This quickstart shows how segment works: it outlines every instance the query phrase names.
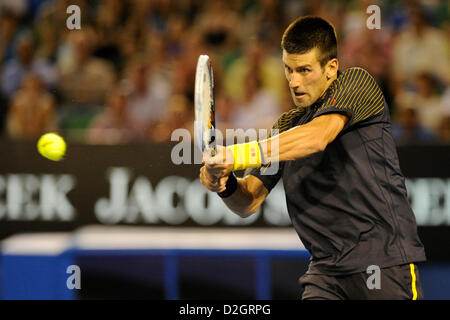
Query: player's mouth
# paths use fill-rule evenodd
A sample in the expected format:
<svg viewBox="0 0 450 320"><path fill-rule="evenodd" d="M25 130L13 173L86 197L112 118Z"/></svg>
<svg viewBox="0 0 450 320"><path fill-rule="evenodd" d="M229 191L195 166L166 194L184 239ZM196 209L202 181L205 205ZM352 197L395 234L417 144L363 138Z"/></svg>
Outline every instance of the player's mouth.
<svg viewBox="0 0 450 320"><path fill-rule="evenodd" d="M297 100L302 100L307 94L303 92L298 92L300 93L294 92L294 95Z"/></svg>

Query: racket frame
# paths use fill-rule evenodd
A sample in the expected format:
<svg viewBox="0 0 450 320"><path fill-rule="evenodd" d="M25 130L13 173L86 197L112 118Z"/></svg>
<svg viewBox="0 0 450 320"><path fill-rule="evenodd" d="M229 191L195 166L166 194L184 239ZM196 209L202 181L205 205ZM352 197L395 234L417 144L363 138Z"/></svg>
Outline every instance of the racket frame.
<svg viewBox="0 0 450 320"><path fill-rule="evenodd" d="M210 59L208 55L200 55L197 62L195 82L195 95L194 99L195 107L195 121L194 125L195 131L195 137L196 143L202 152L207 152L211 155L215 155L216 151L215 116L214 85L213 71ZM204 102L204 98L205 94L208 94L205 90L209 90L209 100L209 104ZM209 87L205 86L205 77L208 77ZM209 112L209 116L206 121L204 112Z"/></svg>

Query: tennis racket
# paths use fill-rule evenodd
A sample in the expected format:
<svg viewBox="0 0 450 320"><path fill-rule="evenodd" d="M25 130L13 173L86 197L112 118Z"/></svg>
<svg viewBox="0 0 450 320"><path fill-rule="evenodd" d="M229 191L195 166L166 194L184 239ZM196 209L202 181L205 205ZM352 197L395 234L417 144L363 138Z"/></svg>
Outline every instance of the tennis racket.
<svg viewBox="0 0 450 320"><path fill-rule="evenodd" d="M207 152L211 155L214 156L216 152L215 127L215 115L214 94L213 90L214 86L213 72L209 56L207 55L200 55L197 62L195 84L195 124L194 122L195 133L194 138L197 145L202 152Z"/></svg>

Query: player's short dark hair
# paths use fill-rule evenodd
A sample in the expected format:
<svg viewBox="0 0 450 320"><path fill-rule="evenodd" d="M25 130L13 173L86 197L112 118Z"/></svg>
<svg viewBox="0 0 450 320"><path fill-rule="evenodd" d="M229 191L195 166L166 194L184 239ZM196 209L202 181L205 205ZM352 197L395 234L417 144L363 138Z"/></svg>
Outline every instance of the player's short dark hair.
<svg viewBox="0 0 450 320"><path fill-rule="evenodd" d="M330 60L337 57L337 39L335 29L331 23L319 17L307 16L298 18L290 24L285 31L282 37L281 46L288 54L303 54L317 47L320 51L319 61L322 67Z"/></svg>

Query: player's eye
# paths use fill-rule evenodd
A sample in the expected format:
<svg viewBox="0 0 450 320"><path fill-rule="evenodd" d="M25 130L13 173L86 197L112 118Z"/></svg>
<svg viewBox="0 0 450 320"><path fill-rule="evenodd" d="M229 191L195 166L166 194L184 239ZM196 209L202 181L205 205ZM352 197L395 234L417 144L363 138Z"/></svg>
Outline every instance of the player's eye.
<svg viewBox="0 0 450 320"><path fill-rule="evenodd" d="M292 73L292 69L288 66L285 65L285 69L286 69L288 73Z"/></svg>
<svg viewBox="0 0 450 320"><path fill-rule="evenodd" d="M309 73L311 70L307 68L300 68L299 72L304 73Z"/></svg>

